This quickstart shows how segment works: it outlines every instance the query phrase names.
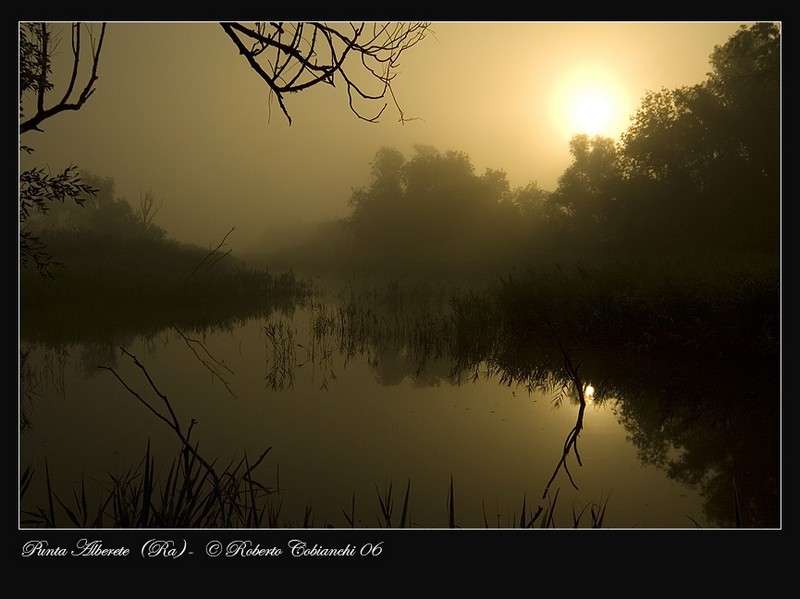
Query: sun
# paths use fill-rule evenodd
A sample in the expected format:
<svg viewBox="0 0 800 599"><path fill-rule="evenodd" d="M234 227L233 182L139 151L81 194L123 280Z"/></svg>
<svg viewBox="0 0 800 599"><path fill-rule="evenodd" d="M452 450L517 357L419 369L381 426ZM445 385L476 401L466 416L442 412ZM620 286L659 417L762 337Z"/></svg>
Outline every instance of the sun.
<svg viewBox="0 0 800 599"><path fill-rule="evenodd" d="M594 135L607 131L612 115L612 101L605 95L601 92L587 94L576 98L571 111L573 121L576 127L576 132Z"/></svg>
<svg viewBox="0 0 800 599"><path fill-rule="evenodd" d="M569 139L577 134L599 135L615 138L621 134L628 125L630 105L623 86L612 76L609 70L595 65L585 65L564 71L559 79L555 82L551 97L551 115L553 124L563 138Z"/></svg>

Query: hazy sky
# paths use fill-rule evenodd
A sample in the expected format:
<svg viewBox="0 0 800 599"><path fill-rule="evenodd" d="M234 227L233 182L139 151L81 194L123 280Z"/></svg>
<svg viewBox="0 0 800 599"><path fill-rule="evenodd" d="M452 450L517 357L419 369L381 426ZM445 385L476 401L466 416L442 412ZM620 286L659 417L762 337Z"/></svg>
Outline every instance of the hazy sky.
<svg viewBox="0 0 800 599"><path fill-rule="evenodd" d="M267 87L239 56L229 38L217 23L111 23L107 30L95 93L81 111L58 115L43 124L44 133L28 133L22 141L35 148L34 164L59 169L69 164L116 181L116 194L137 206L140 195L149 191L164 203L155 220L172 238L214 247L233 226L237 229L228 240L235 252L243 252L272 228L345 216L351 190L369 183L370 160L381 146L393 146L410 158L416 143L467 153L479 175L487 168L504 170L514 188L535 181L547 189L554 189L559 176L570 163L568 140L579 128L571 106L584 95L597 93L605 98L611 121L600 133L617 138L647 90L670 89L703 81L710 70L709 55L735 32L740 23L599 23L435 22L426 38L403 56L393 88L406 116L418 119L400 125L390 106L380 124L364 123L349 111L345 88L315 88L285 99L293 121L290 127L274 101L270 112Z"/></svg>

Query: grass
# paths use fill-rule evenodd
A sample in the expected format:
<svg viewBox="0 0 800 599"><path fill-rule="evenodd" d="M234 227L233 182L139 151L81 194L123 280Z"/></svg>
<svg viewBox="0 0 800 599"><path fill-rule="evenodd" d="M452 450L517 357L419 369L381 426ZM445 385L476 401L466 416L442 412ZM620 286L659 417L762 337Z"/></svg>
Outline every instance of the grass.
<svg viewBox="0 0 800 599"><path fill-rule="evenodd" d="M148 443L145 455L137 467L118 475L109 475L103 485L102 498L91 507L85 479L81 481L69 500L56 493L51 484L49 469L45 462L46 504L22 511L21 525L27 528L102 528L127 529L150 528L224 529L309 528L335 528L334 524L326 520L316 524L312 505L306 504L301 521L282 516L284 491L261 484L251 475L257 463L251 464L246 457L225 469L217 480L190 451L175 459L164 477L156 477L157 468ZM564 523L557 520L558 489L545 505L531 506L523 496L519 518L502 527L497 515L497 528L602 528L608 499L573 508ZM400 512L396 512L391 481L382 493L376 486L377 509L374 528L386 529L423 527L412 520L411 480L406 485ZM456 516L457 504L452 477L447 496L447 512L442 524L431 528L461 529ZM358 528L355 493L349 511L341 510L348 528ZM20 479L22 500L35 472L29 466ZM490 529L489 519L484 506L484 527Z"/></svg>

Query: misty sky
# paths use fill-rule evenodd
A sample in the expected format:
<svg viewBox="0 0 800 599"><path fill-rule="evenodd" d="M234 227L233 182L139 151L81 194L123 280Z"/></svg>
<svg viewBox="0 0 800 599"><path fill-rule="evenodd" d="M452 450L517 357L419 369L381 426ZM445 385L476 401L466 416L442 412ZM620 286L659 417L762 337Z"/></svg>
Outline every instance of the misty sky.
<svg viewBox="0 0 800 599"><path fill-rule="evenodd" d="M24 157L22 166L49 166L53 171L74 163L83 170L115 180L117 197L126 197L135 208L141 194L149 191L164 204L154 221L174 239L214 247L233 226L237 229L227 240L236 253L248 250L270 229L346 216L352 189L369 183L370 160L381 146L393 146L410 158L416 143L467 153L479 175L487 168L504 170L514 188L535 180L542 188L554 190L559 176L570 163L568 141L578 127L569 109L579 94L601 89L613 117L602 133L617 139L646 91L702 83L710 69L709 55L735 32L740 23L433 23L428 37L403 56L393 88L406 117L417 118L402 125L390 105L379 125L363 122L350 112L344 88L317 88L285 98L293 122L290 126L274 101L269 109L267 87L246 64L217 23L111 23L108 28L95 93L82 110L59 115L43 124L44 133L27 133L22 142L35 148L31 163Z"/></svg>

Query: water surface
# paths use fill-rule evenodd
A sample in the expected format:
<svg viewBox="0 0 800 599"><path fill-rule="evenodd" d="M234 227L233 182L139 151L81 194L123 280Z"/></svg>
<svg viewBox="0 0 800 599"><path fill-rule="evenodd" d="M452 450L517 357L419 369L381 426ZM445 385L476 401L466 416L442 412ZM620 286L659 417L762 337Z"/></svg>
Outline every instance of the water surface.
<svg viewBox="0 0 800 599"><path fill-rule="evenodd" d="M491 355L482 360L453 354L453 345L436 325L447 309L446 296L429 295L421 300L396 293L352 296L330 293L302 306L199 331L170 328L143 336L78 343L21 342L25 353L20 462L42 470L45 458L56 489L67 498L80 480L101 483L139 464L149 443L164 473L181 447L173 432L136 398L133 391L162 410L164 406L130 355L140 360L158 391L166 395L185 428L195 419L192 435L202 454L222 465L271 449L255 474L281 498L281 517L287 526L301 526L310 508L312 527L347 527L349 515L361 529L383 525L379 498L392 497L398 514L408 488L412 527L447 528L451 485L456 525L464 528L519 527L523 509L529 518L537 507L554 507L556 527L573 527L573 513L605 507L604 528L707 528L735 526L734 488L760 518L749 526L777 527L778 385L764 376L710 364L689 370L686 365L642 362L584 351L579 358L586 405L575 447L564 448L580 414L577 389L556 370L562 356L526 371L519 366L536 360L536 351L512 365ZM22 507L43 503L44 486L40 476L29 490ZM587 514L580 525L592 524Z"/></svg>

